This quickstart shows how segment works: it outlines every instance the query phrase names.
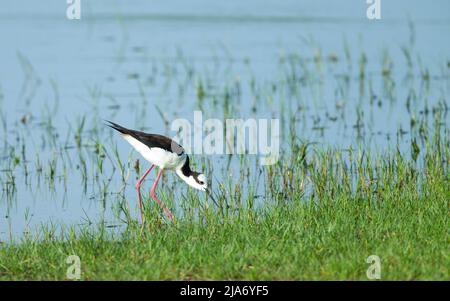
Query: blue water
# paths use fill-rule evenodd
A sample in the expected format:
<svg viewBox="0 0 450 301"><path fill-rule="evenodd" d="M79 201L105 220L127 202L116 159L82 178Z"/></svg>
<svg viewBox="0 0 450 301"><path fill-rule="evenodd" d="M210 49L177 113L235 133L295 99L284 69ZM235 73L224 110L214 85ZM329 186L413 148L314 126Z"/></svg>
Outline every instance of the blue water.
<svg viewBox="0 0 450 301"><path fill-rule="evenodd" d="M109 1L81 1L81 20L67 20L66 15L66 2L60 0L32 1L4 1L0 6L0 107L3 137L0 148L2 193L0 200L0 241L22 236L24 232L32 232L40 225L49 223L75 225L103 220L111 225L120 224L117 207L120 202L126 203L137 217L133 164L138 155L134 152L129 167L128 187L123 187L114 159L105 159L102 174L97 170L92 152L96 137L109 147L117 145L120 156L126 164L131 151L129 146L101 125L101 119L112 119L124 125L173 136L164 119L186 118L192 120L194 110L199 109L196 86L200 81L207 86L208 95L201 107L205 118L224 118L223 111L212 104L215 95L220 98L225 88L242 84L241 102L232 111L232 118L283 118L301 107L296 125L299 139L316 142L319 147L340 147L361 146L382 151L395 147L399 128L408 130L412 114L419 119L425 103L431 108L439 102L448 103L449 88L450 2L446 0L432 1L382 0L382 19L374 22L366 19L366 0L266 1ZM367 99L370 88L365 84L363 97L358 83L359 60L363 52L367 59L366 76L371 78L374 91L379 94L386 82L381 75L384 54L389 53L392 69L391 77L395 85L392 97L380 95L382 106L368 104ZM298 56L306 61L305 69L298 68L299 75L307 69L311 76L295 95L272 95L275 99L267 100L270 83L282 83L289 65L284 63ZM216 177L235 177L240 165L234 164L228 170L225 156L214 156L206 159L199 156L196 161L213 163ZM48 171L48 162L58 157L55 182L51 183L35 171L39 161ZM81 142L89 147L76 151L73 128L81 122L84 115L86 120ZM10 152L20 157L24 143L28 172L21 166L11 167ZM13 170L17 186L14 194L7 194L8 170ZM170 174L168 187L179 190L181 196L188 190ZM417 96L411 112L406 111L405 101L412 87ZM88 184L83 182L79 159L81 153L87 161ZM419 62L431 73L429 87L422 83ZM409 70L402 48L410 50L415 65ZM107 197L103 197L102 188L93 178L100 178L102 183L110 181ZM248 85L253 79L262 96L256 99ZM343 76L350 73L348 94L342 93ZM407 135L400 143L406 147L411 142ZM360 119L364 122L361 131L354 130ZM252 168L259 169L254 157L250 157ZM338 57L337 64L329 63L327 58ZM320 65L313 61L320 54ZM257 189L264 190L263 180ZM350 54L349 62L346 57L346 48ZM157 108L166 114L163 119ZM410 70L411 77L405 78Z"/></svg>

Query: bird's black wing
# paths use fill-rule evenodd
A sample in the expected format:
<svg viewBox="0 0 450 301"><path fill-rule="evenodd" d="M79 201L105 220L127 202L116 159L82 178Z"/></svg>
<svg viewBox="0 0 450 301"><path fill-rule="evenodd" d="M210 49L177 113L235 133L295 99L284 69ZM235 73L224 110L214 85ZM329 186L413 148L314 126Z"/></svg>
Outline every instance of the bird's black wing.
<svg viewBox="0 0 450 301"><path fill-rule="evenodd" d="M139 131L128 129L110 121L106 121L109 123L108 126L118 131L123 134L131 136L144 144L150 148L154 147L163 149L167 151L175 153L178 155L183 155L184 151L183 147L171 139L167 137L161 135L155 134L150 134Z"/></svg>

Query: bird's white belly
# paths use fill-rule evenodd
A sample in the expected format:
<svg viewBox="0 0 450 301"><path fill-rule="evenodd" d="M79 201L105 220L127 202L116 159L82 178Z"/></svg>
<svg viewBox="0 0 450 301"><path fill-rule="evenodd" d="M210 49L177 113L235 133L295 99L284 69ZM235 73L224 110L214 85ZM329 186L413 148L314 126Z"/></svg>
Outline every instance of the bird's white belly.
<svg viewBox="0 0 450 301"><path fill-rule="evenodd" d="M170 152L160 148L155 147L151 148L134 138L128 135L122 135L124 139L128 141L144 158L151 163L156 165L161 168L166 169L176 169L183 165L186 159L185 153L180 156L175 153Z"/></svg>

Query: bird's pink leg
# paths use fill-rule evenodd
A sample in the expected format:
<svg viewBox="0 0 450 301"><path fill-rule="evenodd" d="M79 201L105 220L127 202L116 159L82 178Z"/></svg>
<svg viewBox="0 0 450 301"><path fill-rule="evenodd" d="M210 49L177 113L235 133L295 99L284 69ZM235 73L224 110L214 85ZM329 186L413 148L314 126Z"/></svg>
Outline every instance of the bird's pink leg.
<svg viewBox="0 0 450 301"><path fill-rule="evenodd" d="M151 165L151 166L145 173L138 181L136 185L136 191L137 189L139 203L140 213L141 223L143 223L143 211L141 195L140 190L141 185L145 178L152 169L154 166L154 164Z"/></svg>
<svg viewBox="0 0 450 301"><path fill-rule="evenodd" d="M163 170L164 169L160 169L160 170L158 173L157 177L151 190L151 192L150 194L154 201L163 209L166 214L171 220L173 223L174 221L172 214L169 212L170 211L163 206L163 205L158 199L155 194L155 190L159 180L162 174Z"/></svg>

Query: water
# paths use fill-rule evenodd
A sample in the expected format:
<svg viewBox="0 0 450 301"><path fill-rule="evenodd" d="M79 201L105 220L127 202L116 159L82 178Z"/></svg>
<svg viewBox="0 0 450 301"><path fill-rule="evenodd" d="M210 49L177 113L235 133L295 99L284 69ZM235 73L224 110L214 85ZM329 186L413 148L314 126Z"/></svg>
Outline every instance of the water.
<svg viewBox="0 0 450 301"><path fill-rule="evenodd" d="M2 195L0 201L0 240L8 240L48 223L74 225L103 221L110 225L121 225L119 204L127 204L137 217L133 165L138 156L129 146L101 124L101 119L111 119L124 125L173 136L169 122L179 117L193 121L193 111L201 109L205 118L280 118L284 121L294 114L298 139L315 142L318 147L346 148L360 146L381 151L395 149L397 141L405 152L411 143L409 132L411 117L431 123L423 112L428 108L448 106L449 80L449 63L450 3L446 1L382 1L382 21L367 21L365 0L282 1L188 1L133 1L132 5L121 1L82 1L82 21L70 21L65 18L66 1L46 1L45 6L41 2L20 0L4 2L0 8L0 107L3 139L0 146ZM215 179L236 178L240 164L236 158L227 166L227 156L197 157L195 162L213 167ZM188 190L170 174L168 188L175 191L177 203ZM112 150L115 145L126 168L128 186L124 186ZM95 150L96 141L104 144L107 152L100 168ZM229 112L222 105L225 88L235 94ZM361 58L364 54L367 60L362 87L359 75ZM79 140L82 147L77 149L76 129L84 118L85 124ZM247 156L252 172L260 169L255 156ZM199 82L206 89L204 101L198 100ZM256 180L257 192L263 194L264 180ZM411 54L413 65L409 67L402 47ZM282 144L287 146L288 134L282 134ZM410 109L405 104L409 96L413 100ZM288 131L288 124L282 122L283 133ZM51 161L56 163L52 180ZM422 80L428 71L429 81Z"/></svg>

